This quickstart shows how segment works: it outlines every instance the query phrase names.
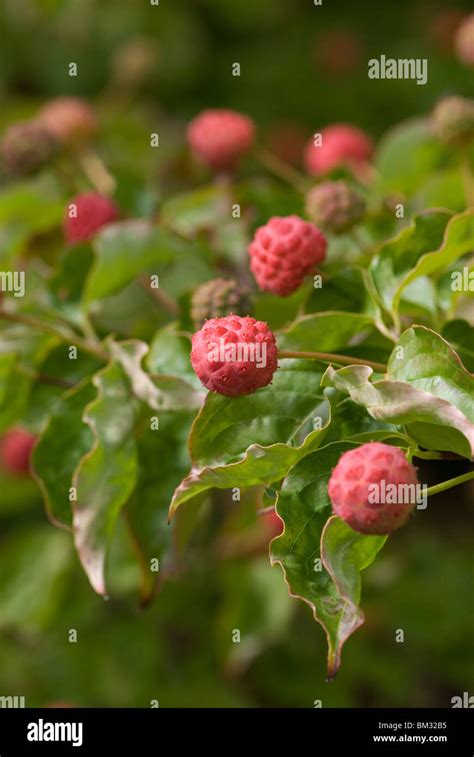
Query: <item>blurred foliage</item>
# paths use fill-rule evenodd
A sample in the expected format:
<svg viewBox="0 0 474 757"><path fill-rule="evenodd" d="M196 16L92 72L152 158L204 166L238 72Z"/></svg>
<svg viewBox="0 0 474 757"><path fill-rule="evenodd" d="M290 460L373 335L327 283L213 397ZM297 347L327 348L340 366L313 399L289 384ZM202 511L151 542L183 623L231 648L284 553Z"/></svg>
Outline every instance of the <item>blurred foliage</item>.
<svg viewBox="0 0 474 757"><path fill-rule="evenodd" d="M302 212L301 196L272 179L252 177L254 167L249 160L234 191L249 213L240 226L220 224L215 238L209 232L229 198L223 185L204 186L207 174L190 163L182 144L186 121L205 106L228 106L252 114L264 141L281 122L297 126L306 135L332 121L352 121L380 139L376 157L379 178L369 202L381 195L405 196L410 213L435 205L459 212L466 205L456 155L434 142L423 119L442 93L473 94L473 82L457 60L439 22L446 9L463 14L471 3L401 2L394 4L325 3L315 11L310 0L161 0L158 9L138 0L5 0L0 7L0 127L34 114L44 99L65 93L91 97L104 125L97 147L117 181L116 199L129 221L81 248L65 250L57 230L67 196L88 186L86 178L65 165L61 176L51 173L2 187L0 202L0 259L5 270L17 256L30 262L29 276L38 278L24 302L26 312L39 306L45 316L54 312L78 327L85 327L83 304L87 301L102 332L152 342L147 369L168 374L170 383L159 385L169 402L194 401L198 386L188 366L186 346L169 325L169 314L158 309L132 276L159 263L163 287L188 310L190 291L209 276L216 262L232 267L253 228L272 215ZM184 444L192 416L181 408L177 413L159 413L166 436L157 456L167 464L157 473L144 429L134 431L143 464L136 472L141 500L131 500L128 520L119 518L108 568L111 599L96 597L80 567L69 534L48 524L38 486L32 480L0 473L0 695L24 695L31 707L60 700L81 706L180 706L313 706L318 699L325 706L446 706L474 681L472 567L473 511L468 492L437 497L426 516L391 538L365 576L362 600L367 624L345 651L345 668L330 685L325 683L325 637L306 606L290 599L278 565L271 569L267 556L268 530L255 515L255 489L244 491L240 504L232 501L231 490L200 493L183 519L177 514L178 569L160 587L157 599L147 608L139 605L136 587L141 578L133 548L139 540L149 557L163 550L165 572L170 540L165 515L172 492L190 466ZM369 298L360 278L361 238L334 240L333 276L318 296L303 289L284 301L266 294L256 303L256 312L278 328L302 311L351 311L321 325L322 349L341 350L391 299L395 282L401 319L410 296L406 275L419 260L412 226L381 213L361 231L362 248L400 232L394 245L403 265L383 275L379 301ZM36 432L58 405L61 387L34 384L31 374L37 369L76 383L99 367L92 356L71 367L58 357L54 336L26 340L24 328L14 326L2 340L1 371L10 371L16 342L22 342L22 379L14 371L7 387L9 413L0 415L2 430L19 416ZM422 278L420 318L445 317L443 332L472 370L472 329L457 311L452 292L440 276L433 292ZM367 78L366 61L381 54L396 57L426 57L429 61L429 83L422 87L406 80L372 82ZM389 351L386 338L372 332L347 352L385 361ZM357 407L339 420L347 436L362 423ZM287 346L305 343L302 325L284 335ZM442 462L439 481L457 474L456 463ZM430 230L429 250L442 250L439 230ZM387 254L383 247L372 269L375 284ZM160 150L150 151L146 134L160 133ZM247 400L251 417L265 393ZM72 406L68 430L76 443L75 414ZM50 502L48 513L61 522L63 513ZM231 77L232 62L241 63L242 77ZM78 63L79 76L68 77L69 63ZM404 644L394 641L397 628L405 631ZM71 629L77 630L77 644L67 640ZM147 223L159 213L160 229ZM240 629L241 643L233 643L234 630ZM54 473L55 456L44 461ZM452 263L448 245L443 265ZM341 271L339 259L354 264ZM48 287L40 286L46 269Z"/></svg>

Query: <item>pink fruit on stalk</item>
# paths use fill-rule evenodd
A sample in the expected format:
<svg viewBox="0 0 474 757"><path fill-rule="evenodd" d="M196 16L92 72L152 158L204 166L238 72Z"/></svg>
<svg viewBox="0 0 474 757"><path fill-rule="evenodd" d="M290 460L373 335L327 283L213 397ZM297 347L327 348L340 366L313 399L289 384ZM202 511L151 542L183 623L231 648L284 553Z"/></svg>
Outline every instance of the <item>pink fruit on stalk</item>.
<svg viewBox="0 0 474 757"><path fill-rule="evenodd" d="M72 147L78 147L91 140L98 131L98 120L94 110L85 100L73 97L62 97L49 101L39 112L37 121L55 137L61 145L67 148Z"/></svg>
<svg viewBox="0 0 474 757"><path fill-rule="evenodd" d="M10 472L16 474L29 474L30 470L30 458L33 447L36 441L36 437L20 427L9 430L0 443L0 447L1 459L4 467Z"/></svg>
<svg viewBox="0 0 474 757"><path fill-rule="evenodd" d="M320 176L336 168L343 167L357 167L368 162L373 154L373 142L363 131L353 126L345 124L333 124L321 130L321 144L315 142L313 137L307 145L304 152L304 163L309 174L313 176Z"/></svg>
<svg viewBox="0 0 474 757"><path fill-rule="evenodd" d="M205 387L213 392L232 397L236 397L249 394L270 383L277 366L277 349L274 335L265 323L248 316L244 317L231 315L220 318L209 319L193 336L192 342L191 361L194 370Z"/></svg>
<svg viewBox="0 0 474 757"><path fill-rule="evenodd" d="M416 505L417 499L418 480L416 468L408 462L402 450L396 447L378 442L371 442L344 453L333 470L329 481L328 490L334 513L347 523L351 528L360 533L382 535L391 533L405 524Z"/></svg>
<svg viewBox="0 0 474 757"><path fill-rule="evenodd" d="M460 61L467 66L472 67L474 66L474 12L461 23L456 33L455 40L455 44L457 55Z"/></svg>
<svg viewBox="0 0 474 757"><path fill-rule="evenodd" d="M283 522L274 509L263 514L264 526L271 540L282 533L284 526Z"/></svg>
<svg viewBox="0 0 474 757"><path fill-rule="evenodd" d="M228 109L209 109L202 112L192 120L187 129L187 140L194 155L213 170L228 170L233 169L242 156L249 151L254 141L255 131L254 122L248 117Z"/></svg>
<svg viewBox="0 0 474 757"><path fill-rule="evenodd" d="M116 204L108 198L94 192L88 192L77 196L70 202L66 210L63 227L66 241L71 244L90 240L103 227L119 218L120 212Z"/></svg>
<svg viewBox="0 0 474 757"><path fill-rule="evenodd" d="M306 221L295 215L284 217L273 217L263 226L257 229L253 240L249 247L250 268L260 289L282 296L286 296L292 293L302 284L305 277L313 270L314 266L322 262L325 258L327 242L323 233L313 224Z"/></svg>

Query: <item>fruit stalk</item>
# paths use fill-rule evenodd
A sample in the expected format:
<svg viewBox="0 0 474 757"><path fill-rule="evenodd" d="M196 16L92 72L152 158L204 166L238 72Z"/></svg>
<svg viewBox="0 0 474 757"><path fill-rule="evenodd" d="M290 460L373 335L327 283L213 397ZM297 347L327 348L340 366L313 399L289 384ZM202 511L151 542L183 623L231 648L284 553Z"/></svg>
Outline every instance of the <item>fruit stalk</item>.
<svg viewBox="0 0 474 757"><path fill-rule="evenodd" d="M386 373L387 369L386 365L371 360L361 359L349 356L330 353L307 351L279 350L278 355L279 359L291 358L296 359L309 359L318 360L324 362L340 364L344 366L353 365L363 365L371 367L375 371L379 373Z"/></svg>

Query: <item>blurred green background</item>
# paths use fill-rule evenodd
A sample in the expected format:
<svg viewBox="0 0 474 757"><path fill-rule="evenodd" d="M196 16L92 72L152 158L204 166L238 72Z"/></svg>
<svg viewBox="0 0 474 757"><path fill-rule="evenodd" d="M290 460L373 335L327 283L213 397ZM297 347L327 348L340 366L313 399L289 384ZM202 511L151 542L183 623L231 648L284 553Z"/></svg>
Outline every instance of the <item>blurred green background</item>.
<svg viewBox="0 0 474 757"><path fill-rule="evenodd" d="M333 683L325 684L326 641L305 604L289 599L279 566L271 569L264 551L225 559L211 546L217 533L232 532L236 509L231 500L218 503L225 528L208 514L199 525L182 576L166 582L151 607L141 610L135 593L136 575L124 533L118 540L112 560L112 598L106 602L94 595L78 564L69 535L52 527L47 521L35 483L2 473L0 481L0 696L25 696L29 707L61 701L81 706L149 706L154 699L162 706L313 706L317 699L325 706L450 706L451 697L473 688L474 601L472 591L473 489L436 498L427 516L391 538L376 562L364 575L362 604L367 622L346 645L341 672ZM161 0L157 8L142 0L5 0L0 7L0 127L33 113L46 98L67 93L86 96L96 103L105 126L100 147L106 161L112 158L122 204L137 213L141 203L133 190L145 182L153 188L153 171L142 133L158 130L174 159L179 159L186 120L206 106L228 106L249 113L257 122L262 139L273 147L288 129L301 139L331 121L354 122L376 138L396 122L429 111L442 93L472 94L474 82L452 53L452 33L471 3L401 2L325 2L318 8L309 0ZM410 81L369 81L366 60L383 55L429 59L429 81L425 87ZM251 498L237 509L254 533L254 510ZM449 470L438 470L440 480L456 474L455 463L445 463ZM67 66L77 62L78 77L68 77ZM241 77L231 76L233 62L241 63ZM404 629L405 643L395 642L396 629ZM240 629L241 643L232 643L233 629ZM67 640L71 629L77 630L77 644Z"/></svg>

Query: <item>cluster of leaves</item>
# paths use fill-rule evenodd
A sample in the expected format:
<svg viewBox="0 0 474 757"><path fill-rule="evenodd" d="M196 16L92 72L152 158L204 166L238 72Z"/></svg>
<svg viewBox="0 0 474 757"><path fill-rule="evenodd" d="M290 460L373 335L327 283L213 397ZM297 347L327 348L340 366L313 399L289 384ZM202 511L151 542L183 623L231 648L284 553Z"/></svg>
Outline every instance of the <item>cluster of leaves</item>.
<svg viewBox="0 0 474 757"><path fill-rule="evenodd" d="M473 402L474 330L469 320L473 289L452 287L453 274L470 270L474 241L474 214L465 208L461 171L455 153L434 141L424 121L399 126L384 139L375 158L376 180L365 190L370 210L366 222L350 233L330 238L322 288L308 283L287 299L254 292L253 315L270 323L281 350L326 352L388 365L383 376L362 363L341 368L314 360L282 359L272 384L252 395L232 399L205 392L190 367L190 296L198 284L216 275L231 274L248 280L247 247L255 227L273 215L305 212L303 195L251 165L249 174L231 184L219 182L171 193L157 204L152 188L130 201L130 216L140 205L145 216L109 225L90 243L66 248L58 228L69 196L62 176L45 173L36 179L8 185L0 191L0 250L3 270L26 268L26 297L3 296L0 350L0 433L21 422L39 436L33 463L51 521L71 532L80 561L95 591L107 594L106 559L122 518L139 559L141 599L148 601L164 578L178 569L201 515L221 490L251 497L256 507L276 507L285 531L271 543L270 560L282 566L290 594L306 601L327 633L330 677L338 670L342 644L363 621L360 572L373 561L387 538L359 535L331 514L326 482L342 452L368 440L382 440L401 446L412 457L438 457L447 452L471 460L474 451ZM159 275L159 290L150 289L147 282ZM237 204L242 211L237 219L232 210Z"/></svg>

